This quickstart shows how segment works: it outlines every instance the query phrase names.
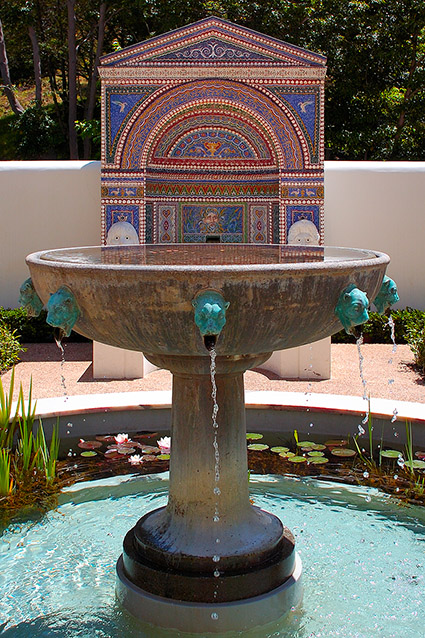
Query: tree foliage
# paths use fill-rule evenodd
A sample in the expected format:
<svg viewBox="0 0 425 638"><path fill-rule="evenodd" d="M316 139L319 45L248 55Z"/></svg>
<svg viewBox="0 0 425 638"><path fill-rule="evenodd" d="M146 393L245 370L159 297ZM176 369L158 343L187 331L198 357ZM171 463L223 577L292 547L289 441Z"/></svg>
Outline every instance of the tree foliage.
<svg viewBox="0 0 425 638"><path fill-rule="evenodd" d="M90 122L99 118L99 85L96 70L100 55L138 42L214 14L247 27L326 55L328 59L328 76L326 90L326 149L328 159L425 160L425 3L420 0L131 0L9 0L0 9L9 61L10 76L13 83L37 83L37 67L48 82L51 105L49 115L64 138L73 135L73 121ZM89 138L81 139L81 131L91 131L90 126L80 124L77 128L79 132L79 154L92 154ZM76 56L76 90L74 96L73 69L74 52ZM69 18L71 10L75 13L75 25ZM37 49L40 57L38 65L35 59Z"/></svg>

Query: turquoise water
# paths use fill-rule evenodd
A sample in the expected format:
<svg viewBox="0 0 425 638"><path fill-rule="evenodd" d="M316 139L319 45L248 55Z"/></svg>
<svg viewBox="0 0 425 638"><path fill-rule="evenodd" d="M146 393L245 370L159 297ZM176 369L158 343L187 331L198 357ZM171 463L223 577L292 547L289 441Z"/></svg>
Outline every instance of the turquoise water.
<svg viewBox="0 0 425 638"><path fill-rule="evenodd" d="M425 510L403 506L376 491L307 479L256 476L251 478L251 492L256 504L276 514L294 533L303 563L304 599L302 609L292 612L284 624L243 633L245 637L266 638L419 638L424 634L423 615L425 596ZM0 636L7 638L134 638L178 636L178 632L143 628L120 610L114 599L115 563L120 554L124 535L144 513L165 503L169 477L165 474L148 477L119 477L75 486L60 496L60 507L46 515L42 522L12 525L0 536Z"/></svg>

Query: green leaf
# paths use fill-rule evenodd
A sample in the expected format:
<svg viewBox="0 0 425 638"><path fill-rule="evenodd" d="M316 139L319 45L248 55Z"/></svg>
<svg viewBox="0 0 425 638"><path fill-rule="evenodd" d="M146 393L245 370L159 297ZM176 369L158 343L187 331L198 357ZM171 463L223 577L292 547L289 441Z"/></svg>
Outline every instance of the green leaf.
<svg viewBox="0 0 425 638"><path fill-rule="evenodd" d="M346 457L346 458L355 456L356 455L356 451L351 449L345 448L335 448L331 450L331 453L336 456L342 457Z"/></svg>
<svg viewBox="0 0 425 638"><path fill-rule="evenodd" d="M396 450L382 450L380 454L381 456L382 457L392 459L396 459L403 455L402 454L400 451Z"/></svg>
<svg viewBox="0 0 425 638"><path fill-rule="evenodd" d="M293 456L288 458L289 462L294 463L306 463L307 461L306 457L302 456Z"/></svg>
<svg viewBox="0 0 425 638"><path fill-rule="evenodd" d="M295 456L295 453L289 451L287 452L279 453L279 457L280 456L285 459L288 459Z"/></svg>
<svg viewBox="0 0 425 638"><path fill-rule="evenodd" d="M265 444L250 444L249 446L248 444L248 449L252 451L261 451L269 449L269 446Z"/></svg>
<svg viewBox="0 0 425 638"><path fill-rule="evenodd" d="M425 469L425 461L421 460L410 460L412 461L407 461L406 460L405 465L411 469Z"/></svg>
<svg viewBox="0 0 425 638"><path fill-rule="evenodd" d="M325 464L329 462L329 459L323 456L321 457L312 457L308 459L308 463L314 465Z"/></svg>
<svg viewBox="0 0 425 638"><path fill-rule="evenodd" d="M247 440L259 440L263 438L263 435L258 433L247 433L246 436Z"/></svg>

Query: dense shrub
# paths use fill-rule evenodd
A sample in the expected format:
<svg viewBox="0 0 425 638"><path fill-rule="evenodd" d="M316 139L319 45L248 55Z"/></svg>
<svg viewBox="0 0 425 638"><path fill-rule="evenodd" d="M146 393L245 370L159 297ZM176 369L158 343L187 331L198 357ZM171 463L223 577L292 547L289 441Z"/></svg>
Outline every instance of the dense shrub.
<svg viewBox="0 0 425 638"><path fill-rule="evenodd" d="M425 313L423 313L424 316L414 324L409 325L408 330L408 343L413 353L415 362L423 374L425 374Z"/></svg>
<svg viewBox="0 0 425 638"><path fill-rule="evenodd" d="M15 331L10 329L5 325L0 322L0 372L6 371L19 361L19 353L22 349L19 340L15 334Z"/></svg>
<svg viewBox="0 0 425 638"><path fill-rule="evenodd" d="M425 321L425 312L407 307L408 308L397 310L393 310L391 314L394 324L395 340L397 344L403 344L410 343L409 332L417 326ZM361 328L364 338L365 343L392 343L391 336L391 328L388 322L388 317L372 311L369 315L369 321L364 324ZM332 343L354 343L354 337L343 330L332 336Z"/></svg>
<svg viewBox="0 0 425 638"><path fill-rule="evenodd" d="M50 343L54 342L54 328L46 322L47 313L43 310L38 317L29 317L26 310L22 308L8 309L0 307L0 324L4 325L11 331L15 331L21 343ZM72 331L68 341L87 341L86 338Z"/></svg>

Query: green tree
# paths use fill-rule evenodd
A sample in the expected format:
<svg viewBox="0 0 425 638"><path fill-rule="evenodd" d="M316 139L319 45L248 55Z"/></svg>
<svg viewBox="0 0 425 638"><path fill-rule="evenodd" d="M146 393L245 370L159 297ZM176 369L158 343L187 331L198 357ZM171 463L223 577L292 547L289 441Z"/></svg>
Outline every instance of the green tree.
<svg viewBox="0 0 425 638"><path fill-rule="evenodd" d="M86 141L78 146L86 158L91 154L90 131L96 132L100 112L97 68L100 55L138 42L193 22L213 13L247 27L326 55L328 59L328 75L326 87L326 157L334 159L425 160L425 4L422 0L131 0L9 0L1 10L8 49L10 71L15 82L36 81L37 67L49 82L53 105L53 116L64 137L72 138L76 119L82 123L77 128ZM72 156L77 154L74 137ZM38 46L40 61L35 60Z"/></svg>

